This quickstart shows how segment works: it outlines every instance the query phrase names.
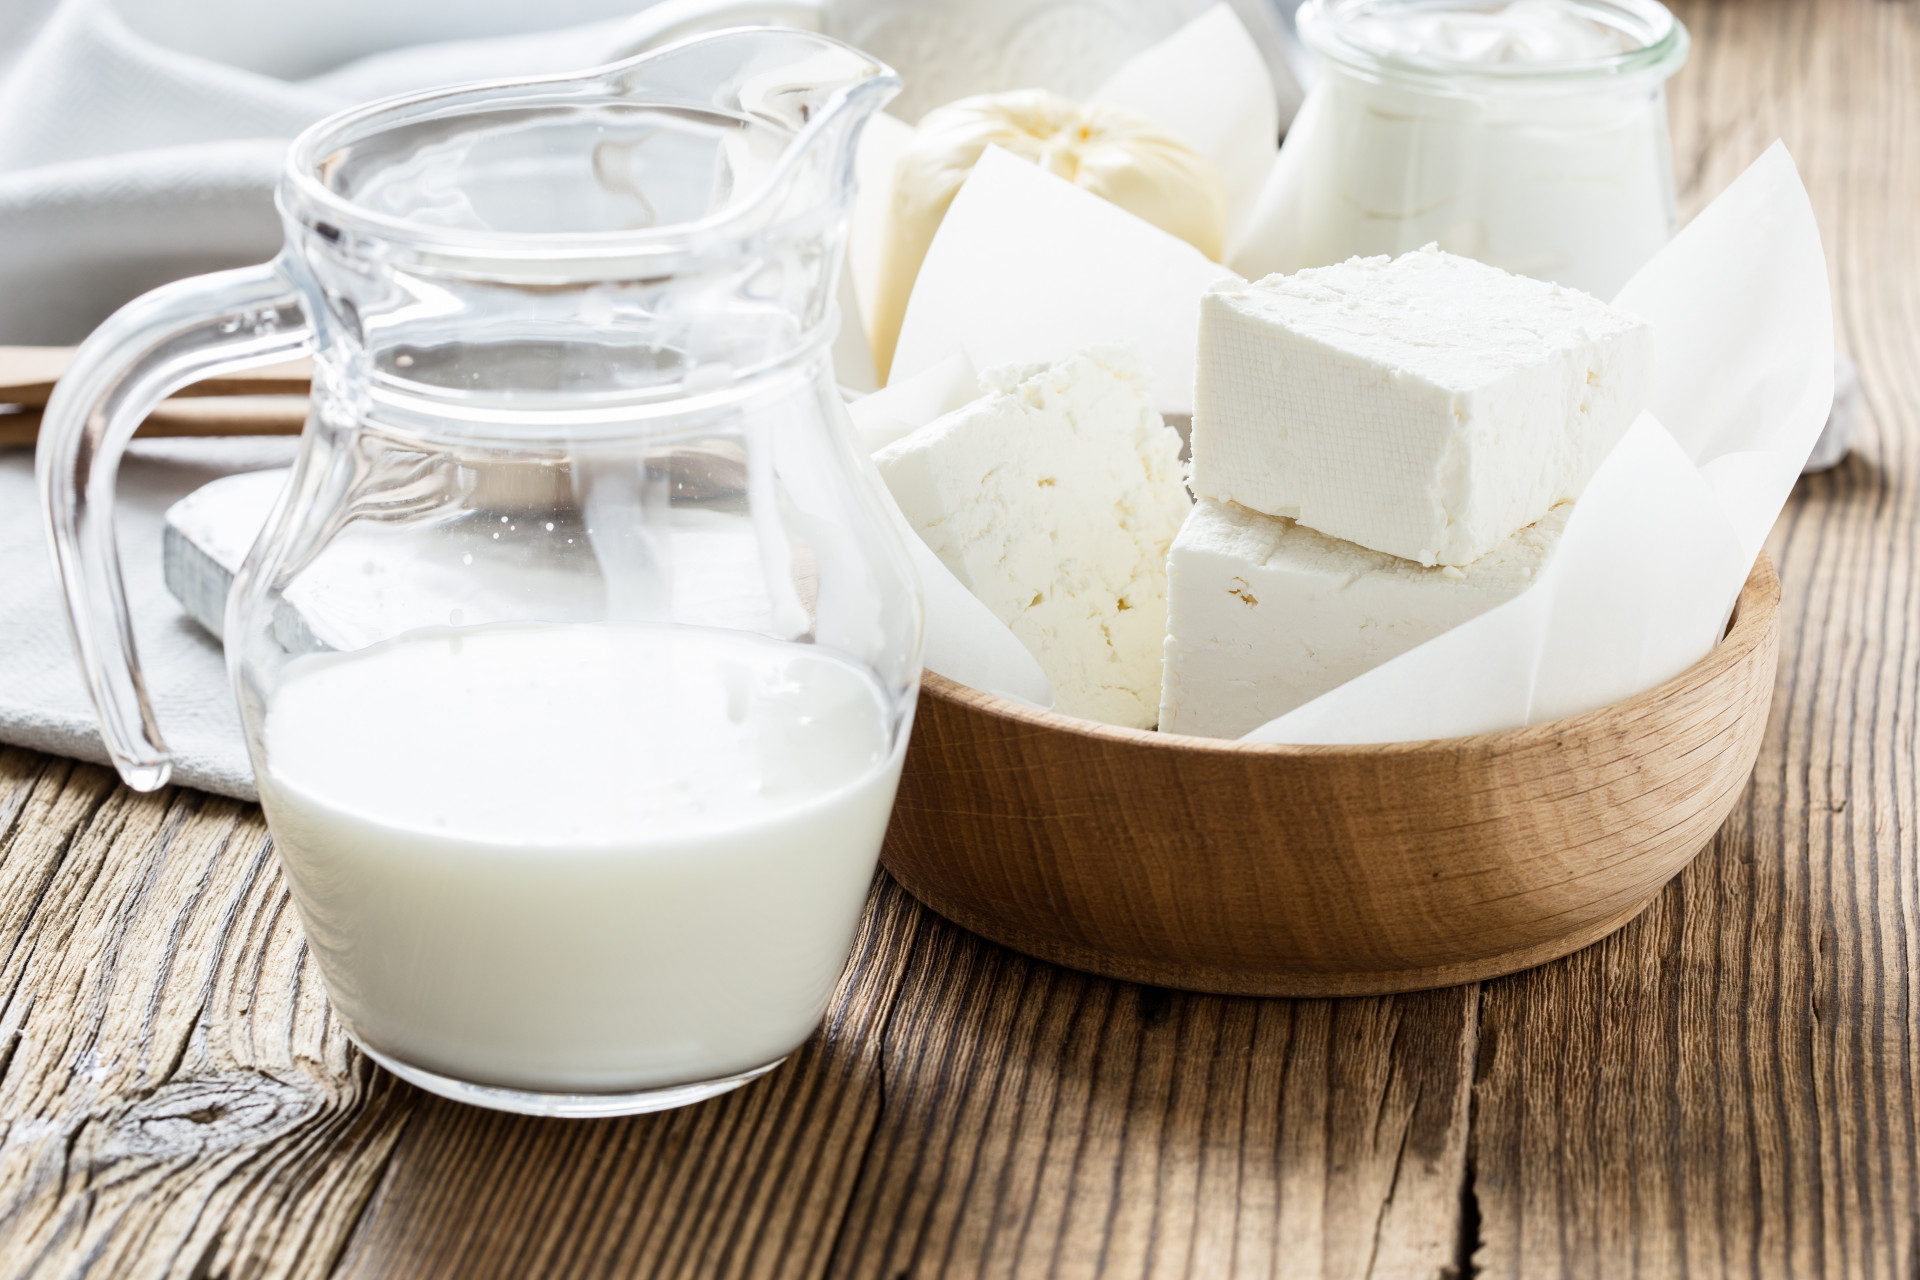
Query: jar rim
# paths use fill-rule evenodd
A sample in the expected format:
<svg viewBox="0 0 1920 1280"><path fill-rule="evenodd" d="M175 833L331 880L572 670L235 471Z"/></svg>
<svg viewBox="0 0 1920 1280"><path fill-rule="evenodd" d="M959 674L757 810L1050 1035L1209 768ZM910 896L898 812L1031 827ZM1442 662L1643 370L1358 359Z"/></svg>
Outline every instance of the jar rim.
<svg viewBox="0 0 1920 1280"><path fill-rule="evenodd" d="M441 271L518 283L560 284L649 275L663 269L659 263L765 234L769 219L794 220L782 206L783 192L808 166L811 152L841 141L846 120L861 121L897 93L900 81L894 70L857 49L818 33L776 26L741 26L691 35L607 65L571 72L455 84L372 101L328 116L297 135L287 150L274 198L285 223L332 242L350 233L378 242L392 252L411 252ZM505 231L441 225L404 212L390 212L333 186L334 171L355 146L421 126L527 113L619 109L654 111L702 110L737 124L777 130L786 143L777 159L735 198L695 219L633 229L570 231ZM821 86L825 102L799 104L788 121L740 105L696 100L698 92L729 87L698 81L692 95L672 81L657 89L646 78L679 55L710 53L730 42L751 55L753 46L780 41L817 56L824 50L843 55L846 75ZM828 178L850 194L850 178ZM827 164L824 171L836 175L845 165Z"/></svg>
<svg viewBox="0 0 1920 1280"><path fill-rule="evenodd" d="M1589 87L1596 81L1667 79L1685 63L1691 41L1685 27L1660 0L1563 0L1577 14L1638 41L1637 46L1600 57L1558 61L1505 63L1468 60L1391 48L1366 39L1356 28L1357 20L1387 13L1424 14L1454 12L1487 13L1504 5L1464 0L1305 0L1295 18L1300 39L1314 52L1352 72L1376 79L1392 79L1440 88L1471 84L1541 90Z"/></svg>

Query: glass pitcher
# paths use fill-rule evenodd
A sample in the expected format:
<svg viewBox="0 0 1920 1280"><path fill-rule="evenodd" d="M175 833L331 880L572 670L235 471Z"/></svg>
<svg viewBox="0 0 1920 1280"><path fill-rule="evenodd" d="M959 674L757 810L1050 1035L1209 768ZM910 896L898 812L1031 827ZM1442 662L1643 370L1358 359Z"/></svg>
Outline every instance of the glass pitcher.
<svg viewBox="0 0 1920 1280"><path fill-rule="evenodd" d="M748 22L769 22L832 34L886 59L905 76L905 86L889 111L912 124L934 107L971 95L1040 87L1077 99L1093 93L1124 61L1208 10L1215 0L666 0L640 12L620 32L624 46L637 50L652 41ZM1228 0L1286 84L1280 22L1269 0Z"/></svg>
<svg viewBox="0 0 1920 1280"><path fill-rule="evenodd" d="M228 660L264 812L336 1013L369 1055L425 1089L483 1105L543 1114L615 1114L683 1105L763 1074L812 1033L844 963L886 826L917 695L922 622L916 582L870 465L854 444L828 356L860 127L899 87L888 68L824 36L744 28L705 36L581 75L440 91L339 114L295 141L278 194L287 247L272 264L175 283L130 303L87 341L48 405L37 467L77 650L116 768L136 789L164 785L170 761L141 685L112 536L113 481L124 444L156 401L220 370L313 353L312 407L289 486L232 588L225 625Z"/></svg>

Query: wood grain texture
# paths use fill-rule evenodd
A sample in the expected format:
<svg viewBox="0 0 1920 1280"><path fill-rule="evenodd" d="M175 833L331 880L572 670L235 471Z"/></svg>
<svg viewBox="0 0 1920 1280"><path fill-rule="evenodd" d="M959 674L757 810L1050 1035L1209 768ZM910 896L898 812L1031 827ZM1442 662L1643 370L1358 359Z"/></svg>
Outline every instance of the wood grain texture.
<svg viewBox="0 0 1920 1280"><path fill-rule="evenodd" d="M304 359L227 373L195 383L155 407L136 432L143 437L299 434L305 423L312 362ZM71 363L75 347L0 347L0 448L32 446L37 440L42 412L55 383Z"/></svg>
<svg viewBox="0 0 1920 1280"><path fill-rule="evenodd" d="M0 1257L9 1276L324 1276L400 1131L408 1092L353 1052L331 1019L256 809L190 792L130 793L101 769L0 748L0 1115Z"/></svg>
<svg viewBox="0 0 1920 1280"><path fill-rule="evenodd" d="M1920 1089L1920 762L1915 759L1920 687L1920 61L1920 7L1907 0L1682 0L1695 58L1673 87L1676 158L1687 203L1696 208L1777 135L1789 141L1812 191L1833 264L1841 345L1862 367L1860 451L1840 470L1802 484L1770 546L1785 586L1777 692L1753 785L1710 848L1625 929L1599 945L1522 975L1418 996L1286 1001L1187 995L1069 973L960 932L882 880L825 1034L764 1082L672 1117L585 1123L521 1121L434 1102L365 1067L330 1024L254 810L180 791L133 797L98 770L16 751L0 755L0 1275L42 1277L684 1277L1397 1276L1920 1276L1915 1098Z"/></svg>
<svg viewBox="0 0 1920 1280"><path fill-rule="evenodd" d="M430 1102L412 1124L338 1274L348 1278L618 1275L681 1277L1207 1276L1262 1274L1432 1277L1456 1263L1475 1001L1471 989L1351 1002L1226 1000L1113 983L1012 955L937 918L883 878L823 1036L763 1084L674 1115L589 1123L527 1120Z"/></svg>
<svg viewBox="0 0 1920 1280"><path fill-rule="evenodd" d="M1713 845L1634 925L1588 952L1485 986L1472 1154L1484 1273L1490 1276L1920 1276L1920 1151L1915 1109L1920 1077L1920 860L1916 856L1916 711L1920 711L1920 486L1920 5L1872 0L1721 0L1675 6L1695 36L1693 62L1672 87L1676 153L1685 204L1696 209L1777 136L1791 147L1814 200L1834 279L1839 348L1860 363L1863 395L1855 454L1836 470L1803 481L1769 544L1786 586L1782 653L1774 713L1751 791Z"/></svg>
<svg viewBox="0 0 1920 1280"><path fill-rule="evenodd" d="M338 1274L348 1277L634 1275L656 1277L823 1276L835 1233L881 1108L880 1055L886 1020L903 977L899 958L912 949L924 915L892 890L872 898L822 1033L766 1080L706 1104L660 1115L591 1122L518 1118L426 1099L358 1236L344 1254Z"/></svg>
<svg viewBox="0 0 1920 1280"><path fill-rule="evenodd" d="M939 920L882 876L821 1035L763 1083L671 1115L598 1122L543 1121L487 1113L426 1097L366 1064L331 1021L256 809L177 790L135 796L99 769L12 750L0 752L0 977L6 992L0 1076L0 1265L8 1276L817 1276L1289 1274L1425 1278L1456 1263L1475 1004L1472 989L1352 1002L1222 1000L1113 983L1018 957Z"/></svg>
<svg viewBox="0 0 1920 1280"><path fill-rule="evenodd" d="M1111 982L1013 955L928 915L885 1041L885 1106L828 1274L866 1278L992 1276L1439 1276L1456 1265L1474 1002L1471 988L1342 1002L1224 999Z"/></svg>
<svg viewBox="0 0 1920 1280"><path fill-rule="evenodd" d="M235 395L217 398L174 398L159 403L136 430L136 435L143 438L275 435L298 435L304 427L309 409L306 395ZM28 409L0 414L0 448L30 446L36 444L43 414L41 409Z"/></svg>
<svg viewBox="0 0 1920 1280"><path fill-rule="evenodd" d="M56 382L71 364L76 348L0 346L0 405L45 406ZM308 392L311 375L311 361L303 359L230 372L202 380L179 392L175 398L294 395L304 397Z"/></svg>
<svg viewBox="0 0 1920 1280"><path fill-rule="evenodd" d="M1432 988L1511 972L1585 946L1635 915L1714 833L1746 785L1762 738L1775 677L1779 584L1765 555L1753 567L1726 638L1687 672L1626 701L1540 725L1443 741L1355 746L1247 744L1119 728L1040 711L928 674L882 861L914 896L957 923L1026 953L1112 977L1226 994L1351 995Z"/></svg>

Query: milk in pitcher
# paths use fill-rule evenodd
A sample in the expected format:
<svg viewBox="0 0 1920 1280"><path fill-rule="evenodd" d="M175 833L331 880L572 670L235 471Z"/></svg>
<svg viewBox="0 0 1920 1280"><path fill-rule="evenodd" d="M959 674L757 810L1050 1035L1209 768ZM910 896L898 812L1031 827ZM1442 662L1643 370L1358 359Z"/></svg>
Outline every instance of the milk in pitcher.
<svg viewBox="0 0 1920 1280"><path fill-rule="evenodd" d="M798 1046L817 1023L847 954L897 784L903 744L872 675L830 652L738 632L667 624L493 625L414 632L355 653L298 658L265 716L260 795L331 998L352 1034L377 1056L466 1082L548 1093L613 1093L728 1078L769 1066Z"/></svg>

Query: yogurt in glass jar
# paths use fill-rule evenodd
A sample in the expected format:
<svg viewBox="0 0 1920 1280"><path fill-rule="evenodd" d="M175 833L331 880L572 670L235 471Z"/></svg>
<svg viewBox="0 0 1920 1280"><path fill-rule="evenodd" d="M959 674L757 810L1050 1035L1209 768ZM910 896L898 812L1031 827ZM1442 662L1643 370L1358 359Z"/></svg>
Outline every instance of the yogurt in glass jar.
<svg viewBox="0 0 1920 1280"><path fill-rule="evenodd" d="M1610 297L1671 235L1677 221L1664 83L1685 62L1689 41L1684 27L1657 0L1524 0L1492 5L1463 0L1306 0L1297 17L1300 39L1320 56L1321 75L1291 129L1253 235L1233 265L1250 276L1323 265L1357 255L1398 254L1429 243L1519 273Z"/></svg>

